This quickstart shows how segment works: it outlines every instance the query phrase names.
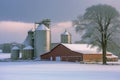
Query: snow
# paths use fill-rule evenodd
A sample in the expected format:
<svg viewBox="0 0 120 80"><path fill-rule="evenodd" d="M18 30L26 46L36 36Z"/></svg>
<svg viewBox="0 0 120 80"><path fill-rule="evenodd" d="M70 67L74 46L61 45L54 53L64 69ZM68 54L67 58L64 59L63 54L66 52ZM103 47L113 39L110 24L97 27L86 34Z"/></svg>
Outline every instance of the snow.
<svg viewBox="0 0 120 80"><path fill-rule="evenodd" d="M104 65L88 64L83 64L68 62L62 62L46 61L29 61L27 62L0 62L0 79L3 80L97 80L120 80L120 75L119 77L120 71L120 66L118 65Z"/></svg>
<svg viewBox="0 0 120 80"><path fill-rule="evenodd" d="M61 35L70 35L70 33L69 32L65 30L65 32Z"/></svg>
<svg viewBox="0 0 120 80"><path fill-rule="evenodd" d="M74 51L87 54L88 53L100 53L97 51L97 47L95 47L91 48L91 46L87 44L63 44L64 46L72 50L73 51Z"/></svg>
<svg viewBox="0 0 120 80"><path fill-rule="evenodd" d="M11 54L9 53L0 53L0 60L8 58L10 58Z"/></svg>
<svg viewBox="0 0 120 80"><path fill-rule="evenodd" d="M33 49L33 47L29 45L30 46L26 46L23 50L29 50Z"/></svg>
<svg viewBox="0 0 120 80"><path fill-rule="evenodd" d="M118 56L114 55L110 56L105 56L108 58L118 58Z"/></svg>
<svg viewBox="0 0 120 80"><path fill-rule="evenodd" d="M36 30L50 30L44 25L42 24L38 26Z"/></svg>
<svg viewBox="0 0 120 80"><path fill-rule="evenodd" d="M16 46L15 46L11 49L14 50L18 50L20 49Z"/></svg>
<svg viewBox="0 0 120 80"><path fill-rule="evenodd" d="M33 35L28 33L27 37L26 38L23 43L23 45L27 46L32 44ZM29 31L27 32L34 32L31 30Z"/></svg>
<svg viewBox="0 0 120 80"><path fill-rule="evenodd" d="M120 80L120 65L109 65L93 64L81 64L78 62L69 62L53 61L36 61L28 60L30 61L25 60L27 61L20 61L22 62L17 61L13 62L9 61L10 62L0 62L0 80L97 80ZM0 53L0 59L3 58L8 58L11 56L5 56L5 55L9 55L7 54ZM5 57L3 57L4 55ZM120 64L120 61L119 62Z"/></svg>
<svg viewBox="0 0 120 80"><path fill-rule="evenodd" d="M103 53L97 50L99 48L97 47L92 47L91 49L91 45L85 44L63 44L63 43L61 44L73 51L85 54L99 54ZM113 53L107 52L107 54L111 54Z"/></svg>

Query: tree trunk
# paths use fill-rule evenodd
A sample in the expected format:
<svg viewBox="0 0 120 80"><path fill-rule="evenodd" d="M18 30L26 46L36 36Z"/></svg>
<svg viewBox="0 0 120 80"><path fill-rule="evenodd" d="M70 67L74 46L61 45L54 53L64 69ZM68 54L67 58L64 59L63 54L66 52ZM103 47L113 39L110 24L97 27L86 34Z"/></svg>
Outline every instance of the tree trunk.
<svg viewBox="0 0 120 80"><path fill-rule="evenodd" d="M106 56L106 48L103 44L103 52L102 50L103 56L103 64L107 64L107 63L106 59L107 61Z"/></svg>
<svg viewBox="0 0 120 80"><path fill-rule="evenodd" d="M102 44L101 42L102 48L102 52L103 56L102 54L103 61L103 64L106 65L107 63L106 55L107 43L106 35L106 31L102 33Z"/></svg>
<svg viewBox="0 0 120 80"><path fill-rule="evenodd" d="M106 65L107 64L106 53L107 44L106 33L102 33L102 44L101 42L102 46L102 52L103 56L102 54L103 58L103 64Z"/></svg>

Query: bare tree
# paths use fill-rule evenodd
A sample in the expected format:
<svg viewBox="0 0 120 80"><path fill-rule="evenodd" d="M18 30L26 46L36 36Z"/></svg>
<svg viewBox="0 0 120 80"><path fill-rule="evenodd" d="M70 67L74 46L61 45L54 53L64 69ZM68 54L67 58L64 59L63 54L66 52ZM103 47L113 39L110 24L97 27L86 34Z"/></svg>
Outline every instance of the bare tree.
<svg viewBox="0 0 120 80"><path fill-rule="evenodd" d="M116 32L120 31L120 27L119 26L120 22L118 18L119 16L119 15L118 11L114 8L112 6L99 4L100 5L95 5L88 8L86 10L85 14L83 16L79 17L75 20L73 21L73 25L76 26L76 32L81 32L81 31L83 32L84 30L84 35L82 37L82 41L84 41L88 43L89 44L93 44L93 46L95 45L99 46L102 50L103 56L103 64L106 64L106 55L108 44L108 43L112 43L113 35L115 35Z"/></svg>

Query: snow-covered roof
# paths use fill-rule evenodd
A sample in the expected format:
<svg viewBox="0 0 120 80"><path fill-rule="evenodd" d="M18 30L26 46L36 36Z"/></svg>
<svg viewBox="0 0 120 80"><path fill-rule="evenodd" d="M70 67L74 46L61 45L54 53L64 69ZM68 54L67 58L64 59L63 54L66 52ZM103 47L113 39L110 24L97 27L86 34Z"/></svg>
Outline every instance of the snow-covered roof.
<svg viewBox="0 0 120 80"><path fill-rule="evenodd" d="M97 50L99 48L97 47L92 47L91 49L91 45L85 44L61 44L63 45L69 49L73 51L85 54L100 54L103 53ZM112 53L107 53L110 54Z"/></svg>
<svg viewBox="0 0 120 80"><path fill-rule="evenodd" d="M108 58L118 58L118 56L114 55L110 55L112 56L105 56Z"/></svg>
<svg viewBox="0 0 120 80"><path fill-rule="evenodd" d="M38 26L36 30L49 30L49 28L48 28L43 24L42 24Z"/></svg>
<svg viewBox="0 0 120 80"><path fill-rule="evenodd" d="M11 49L14 50L18 50L20 49L16 46L15 46Z"/></svg>
<svg viewBox="0 0 120 80"><path fill-rule="evenodd" d="M32 50L33 48L33 47L29 45L30 46L26 46L25 48L22 49L25 50Z"/></svg>
<svg viewBox="0 0 120 80"><path fill-rule="evenodd" d="M70 35L70 34L66 29L64 33L61 34L64 35Z"/></svg>

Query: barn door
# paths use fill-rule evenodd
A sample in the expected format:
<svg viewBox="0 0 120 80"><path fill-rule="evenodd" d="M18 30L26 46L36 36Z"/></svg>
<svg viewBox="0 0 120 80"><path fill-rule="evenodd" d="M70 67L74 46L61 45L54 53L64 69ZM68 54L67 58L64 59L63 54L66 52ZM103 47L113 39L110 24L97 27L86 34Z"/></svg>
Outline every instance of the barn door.
<svg viewBox="0 0 120 80"><path fill-rule="evenodd" d="M61 61L61 60L60 56L57 56L56 59L56 61Z"/></svg>
<svg viewBox="0 0 120 80"><path fill-rule="evenodd" d="M51 61L53 61L53 57L51 55L50 60Z"/></svg>

